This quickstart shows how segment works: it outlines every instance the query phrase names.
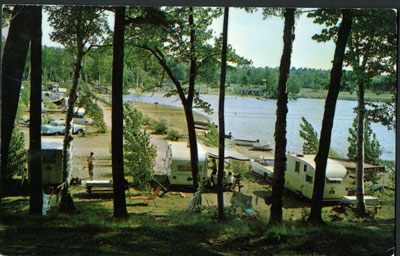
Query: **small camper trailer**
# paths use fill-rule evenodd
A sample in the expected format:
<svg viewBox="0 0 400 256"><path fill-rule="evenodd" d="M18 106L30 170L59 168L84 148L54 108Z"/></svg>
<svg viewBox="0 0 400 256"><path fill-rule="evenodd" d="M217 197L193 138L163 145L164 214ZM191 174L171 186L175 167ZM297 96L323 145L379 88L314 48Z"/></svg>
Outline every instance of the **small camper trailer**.
<svg viewBox="0 0 400 256"><path fill-rule="evenodd" d="M307 198L311 199L312 197L315 175L315 155L299 155L287 154L287 162L285 174L285 188ZM326 170L326 176L323 197L323 201L339 201L342 197L347 195L350 183L349 180L349 173L343 164L333 159L328 158Z"/></svg>
<svg viewBox="0 0 400 256"><path fill-rule="evenodd" d="M44 186L55 186L59 185L64 182L63 178L62 161L63 139L46 139L42 138L42 182Z"/></svg>
<svg viewBox="0 0 400 256"><path fill-rule="evenodd" d="M167 153L166 152L165 166L167 177L167 179L170 185L193 185L193 180L192 176L191 167L190 148L186 142L169 142ZM206 150L202 145L198 144L198 162L199 166L198 181L201 182L206 182L210 179L211 171L208 166L209 154ZM224 177L223 184L227 185L231 185L233 181L232 175L225 175Z"/></svg>
<svg viewBox="0 0 400 256"><path fill-rule="evenodd" d="M192 176L190 158L190 149L186 143L182 142L169 142L165 163L167 172L167 179L171 185L193 185L193 181ZM206 152L204 148L200 145L198 145L198 152L199 174L198 178L199 182L206 181L207 179L207 165Z"/></svg>

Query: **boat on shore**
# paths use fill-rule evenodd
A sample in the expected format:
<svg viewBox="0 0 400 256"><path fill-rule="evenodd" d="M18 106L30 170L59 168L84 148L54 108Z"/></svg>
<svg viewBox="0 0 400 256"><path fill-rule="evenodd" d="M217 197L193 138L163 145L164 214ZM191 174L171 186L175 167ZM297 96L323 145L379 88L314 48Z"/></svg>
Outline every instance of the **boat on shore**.
<svg viewBox="0 0 400 256"><path fill-rule="evenodd" d="M253 144L252 148L249 150L256 151L271 151L273 149L271 145L269 144Z"/></svg>
<svg viewBox="0 0 400 256"><path fill-rule="evenodd" d="M239 139L235 139L233 140L235 145L242 146L254 146L254 144L258 144L259 142L258 138L257 140L247 140Z"/></svg>
<svg viewBox="0 0 400 256"><path fill-rule="evenodd" d="M208 123L203 121L194 121L194 123L195 125L201 127L199 126L203 126L208 127Z"/></svg>

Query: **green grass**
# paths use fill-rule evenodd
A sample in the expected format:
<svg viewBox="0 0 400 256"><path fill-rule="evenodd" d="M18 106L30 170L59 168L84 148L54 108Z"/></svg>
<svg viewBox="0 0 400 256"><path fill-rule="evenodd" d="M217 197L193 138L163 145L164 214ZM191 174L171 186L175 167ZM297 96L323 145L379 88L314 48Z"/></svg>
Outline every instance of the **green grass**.
<svg viewBox="0 0 400 256"><path fill-rule="evenodd" d="M55 208L48 216L40 217L28 215L29 199L24 197L2 199L2 213L0 221L0 253L7 255L170 255L373 255L381 255L394 245L394 205L387 209L393 213L389 218L378 215L373 219L357 219L350 216L341 221L328 221L324 227L315 227L307 225L300 219L293 221L286 218L281 226L268 227L268 219L262 216L258 218L249 218L238 212L233 213L228 206L226 212L229 219L221 223L217 222L217 210L215 206L203 206L202 214L190 214L184 209L189 198L184 198L168 193L162 198L157 198L157 207L150 202L148 206L128 206L130 217L119 222L112 218L112 199L101 198L97 199L86 199L74 198L75 205L79 213L69 215L57 213ZM324 209L324 219L328 220L329 211ZM298 208L296 213L301 214L302 210ZM207 196L216 197L215 193ZM285 213L290 209L283 208Z"/></svg>
<svg viewBox="0 0 400 256"><path fill-rule="evenodd" d="M299 93L298 92L297 98L310 98L321 99L325 99L327 95L328 90L322 90L312 89L302 88ZM367 91L365 95L365 100L367 101L382 102L393 102L393 95L391 94L380 94L378 95L372 92L368 91ZM349 100L356 101L358 97L356 91L351 94L349 92L341 91L339 94L338 99L341 100Z"/></svg>

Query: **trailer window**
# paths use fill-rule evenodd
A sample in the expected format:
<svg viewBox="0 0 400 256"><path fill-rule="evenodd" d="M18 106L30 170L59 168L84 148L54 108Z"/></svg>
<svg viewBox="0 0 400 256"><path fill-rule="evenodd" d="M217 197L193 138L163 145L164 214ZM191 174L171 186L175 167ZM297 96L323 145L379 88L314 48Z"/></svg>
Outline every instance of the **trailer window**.
<svg viewBox="0 0 400 256"><path fill-rule="evenodd" d="M341 182L341 180L339 179L327 179L329 178L326 179L327 183L332 184L340 184Z"/></svg>
<svg viewBox="0 0 400 256"><path fill-rule="evenodd" d="M42 153L42 163L51 164L57 163L56 162L56 154L54 153Z"/></svg>
<svg viewBox="0 0 400 256"><path fill-rule="evenodd" d="M295 172L299 172L300 168L300 162L296 161L295 166Z"/></svg>
<svg viewBox="0 0 400 256"><path fill-rule="evenodd" d="M180 172L191 172L191 170L190 166L186 165L178 165L177 167L177 171Z"/></svg>
<svg viewBox="0 0 400 256"><path fill-rule="evenodd" d="M303 171L306 172L307 170L307 165L304 165L304 167Z"/></svg>
<svg viewBox="0 0 400 256"><path fill-rule="evenodd" d="M306 182L312 183L313 181L313 177L309 175L306 175Z"/></svg>

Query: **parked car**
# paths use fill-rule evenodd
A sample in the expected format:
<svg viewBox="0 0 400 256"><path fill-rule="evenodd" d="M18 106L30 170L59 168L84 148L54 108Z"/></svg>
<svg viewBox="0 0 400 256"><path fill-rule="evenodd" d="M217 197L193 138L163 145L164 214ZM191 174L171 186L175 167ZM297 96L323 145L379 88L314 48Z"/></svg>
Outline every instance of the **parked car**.
<svg viewBox="0 0 400 256"><path fill-rule="evenodd" d="M52 121L47 125L42 125L41 128L41 134L54 135L58 135L65 134L65 120L60 120L56 121ZM72 124L73 130L73 134L77 134L78 133L83 134L85 131L85 126L80 125Z"/></svg>

